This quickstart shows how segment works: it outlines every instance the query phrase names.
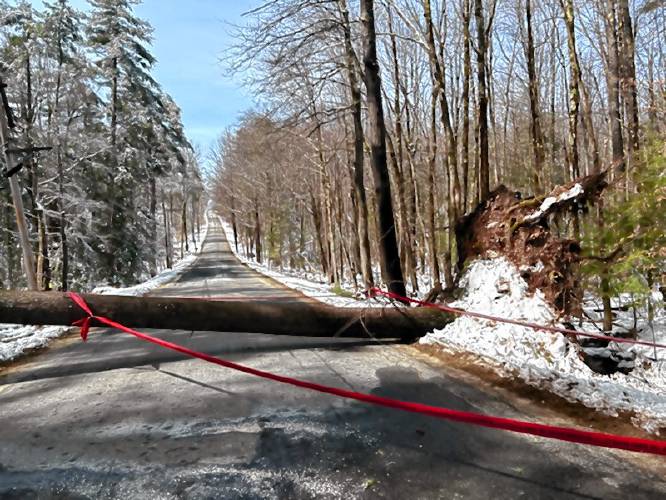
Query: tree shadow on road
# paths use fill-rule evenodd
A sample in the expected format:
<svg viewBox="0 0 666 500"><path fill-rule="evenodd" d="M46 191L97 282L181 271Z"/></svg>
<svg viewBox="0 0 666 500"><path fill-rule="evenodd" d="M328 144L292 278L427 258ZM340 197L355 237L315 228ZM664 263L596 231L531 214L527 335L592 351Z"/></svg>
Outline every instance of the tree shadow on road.
<svg viewBox="0 0 666 500"><path fill-rule="evenodd" d="M56 360L55 352L46 352L34 362L0 377L0 385L32 381L148 365L157 363L162 364L193 359L186 355L130 337L123 333L106 329L93 329L89 342L66 346L58 352L58 362L48 363L49 359ZM374 339L365 339L277 336L261 334L245 334L218 332L150 330L146 328L146 332L157 337L179 343L189 348L219 357L228 357L237 362L258 353L272 353L313 349L331 349L342 350L363 347L380 346ZM399 344L399 340L382 340L382 345Z"/></svg>
<svg viewBox="0 0 666 500"><path fill-rule="evenodd" d="M348 493L354 498L358 495L387 498L512 498L524 495L528 498L564 498L595 499L626 498L627 487L635 498L653 498L656 493L651 487L657 484L665 485L662 480L627 467L618 478L617 461L605 452L568 443L544 443L545 439L517 436L513 434L355 402L341 408L332 408L327 419L314 423L326 430L323 436L291 435L279 427L264 426L254 462L254 466L284 470L282 490L287 498L289 492L298 494L298 485L293 484L288 471L316 469L324 476L333 474L343 483L354 476L356 485L366 485ZM370 392L377 395L466 411L484 412L447 389L451 382L441 379L423 380L416 370L399 367L376 370L381 384ZM623 485L622 492L611 485L615 481Z"/></svg>

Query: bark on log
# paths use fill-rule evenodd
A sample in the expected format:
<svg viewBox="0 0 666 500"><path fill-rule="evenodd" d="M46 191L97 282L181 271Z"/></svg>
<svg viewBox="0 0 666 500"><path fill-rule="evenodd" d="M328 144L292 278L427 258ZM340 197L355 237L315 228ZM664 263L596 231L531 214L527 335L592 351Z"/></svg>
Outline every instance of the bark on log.
<svg viewBox="0 0 666 500"><path fill-rule="evenodd" d="M198 299L155 297L135 297L81 294L95 315L107 317L128 327L184 330L237 332L316 337L339 337L413 339L437 328L441 328L453 320L452 316L437 310L424 308L338 308L326 305L305 302L227 301L206 301ZM13 292L1 291L0 296L0 323L55 325L70 325L75 321L84 317L85 313L63 293L51 292Z"/></svg>

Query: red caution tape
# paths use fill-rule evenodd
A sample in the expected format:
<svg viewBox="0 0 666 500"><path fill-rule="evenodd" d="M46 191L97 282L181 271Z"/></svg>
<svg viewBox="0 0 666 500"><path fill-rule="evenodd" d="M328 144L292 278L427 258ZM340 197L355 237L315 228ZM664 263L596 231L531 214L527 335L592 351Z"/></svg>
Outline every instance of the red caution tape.
<svg viewBox="0 0 666 500"><path fill-rule="evenodd" d="M136 331L105 317L94 315L82 297L72 292L68 292L68 296L89 316L73 323L82 327L81 334L85 342L91 320L123 331L141 339L204 361L266 379L344 398L449 420L482 426L583 444L666 456L666 441L658 441L547 425L451 409L404 401L332 387L275 374L249 367L190 349L183 346Z"/></svg>
<svg viewBox="0 0 666 500"><path fill-rule="evenodd" d="M530 322L499 317L452 307L444 304L438 304L419 300L402 296L392 292L373 287L369 290L370 296L381 295L406 303L411 303L426 307L433 308L453 314L471 317L521 326L537 330L595 338L615 342L642 345L652 347L666 349L666 345L647 341L643 341L635 339L616 337L589 332L544 325Z"/></svg>

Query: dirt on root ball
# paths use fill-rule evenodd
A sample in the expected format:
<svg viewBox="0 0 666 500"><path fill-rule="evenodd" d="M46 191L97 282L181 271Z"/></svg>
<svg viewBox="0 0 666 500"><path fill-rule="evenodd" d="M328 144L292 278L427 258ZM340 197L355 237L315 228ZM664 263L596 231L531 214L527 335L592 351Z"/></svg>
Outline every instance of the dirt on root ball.
<svg viewBox="0 0 666 500"><path fill-rule="evenodd" d="M549 209L538 217L528 218L539 210L543 198L533 198L523 199L519 193L501 185L490 194L487 200L479 204L474 211L460 219L456 225L458 264L460 270L468 259L505 257L517 266L532 292L538 289L542 291L547 301L562 315L581 315L581 293L577 270L579 264L581 248L576 240L556 237L549 227L549 217L566 211L577 210L598 195L605 185L601 176L591 176L560 187L548 195L556 197L579 182L583 188L581 194L561 202L551 204Z"/></svg>

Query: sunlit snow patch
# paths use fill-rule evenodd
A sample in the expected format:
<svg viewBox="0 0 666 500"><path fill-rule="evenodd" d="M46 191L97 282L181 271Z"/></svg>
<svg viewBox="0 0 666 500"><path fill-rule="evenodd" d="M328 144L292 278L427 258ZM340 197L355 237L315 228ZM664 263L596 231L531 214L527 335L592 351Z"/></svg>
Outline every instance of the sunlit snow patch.
<svg viewBox="0 0 666 500"><path fill-rule="evenodd" d="M438 345L450 351L473 353L488 362L503 376L512 377L516 376L534 386L545 388L571 401L576 401L611 415L621 412L635 412L634 422L653 432L666 425L666 360L649 363L645 357L629 375L618 373L608 376L595 373L585 365L579 355L577 345L567 340L562 334L537 331L524 327L462 316L442 329L431 333L421 339L421 343ZM521 277L517 268L503 257L489 260L477 260L470 265L461 280L460 286L464 291L462 298L451 305L456 307L500 317L527 321L547 325L553 322L555 314L539 292L530 294L526 283Z"/></svg>
<svg viewBox="0 0 666 500"><path fill-rule="evenodd" d="M551 208L554 204L571 199L583 194L584 190L581 184L577 183L567 191L561 193L556 197L552 196L545 199L541 204L538 210L531 214L525 217L525 220L529 221L538 219Z"/></svg>

